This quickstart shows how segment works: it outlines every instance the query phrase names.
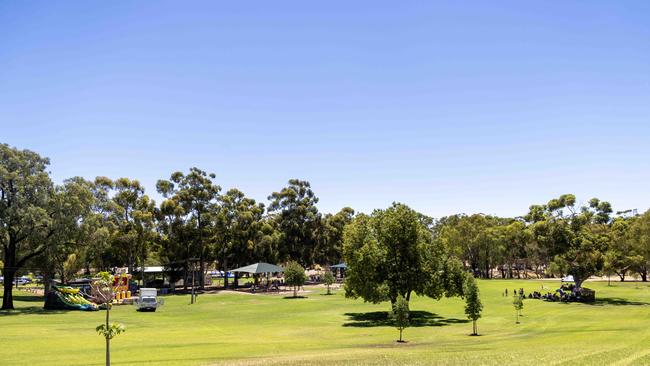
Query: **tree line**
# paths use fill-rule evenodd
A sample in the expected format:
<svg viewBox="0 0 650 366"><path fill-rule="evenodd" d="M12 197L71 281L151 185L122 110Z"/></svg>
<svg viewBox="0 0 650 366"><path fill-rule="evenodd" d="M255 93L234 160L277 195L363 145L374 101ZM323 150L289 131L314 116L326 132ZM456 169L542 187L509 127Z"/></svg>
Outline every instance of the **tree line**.
<svg viewBox="0 0 650 366"><path fill-rule="evenodd" d="M578 205L574 195L566 194L545 203L532 205L526 215L514 218L504 218L481 214L449 216L437 221L433 228L436 238L451 250L475 276L483 278L521 278L572 275L578 288L591 275L616 275L623 282L627 276L635 274L647 282L650 259L650 211L640 215L628 211L613 213L611 203L594 198L584 205Z"/></svg>
<svg viewBox="0 0 650 366"><path fill-rule="evenodd" d="M297 261L305 267L315 263L332 264L340 262L343 230L355 212L347 207L335 214L322 214L317 208L318 199L306 180L291 179L286 187L270 194L268 207L234 188L224 192L215 181L216 176L194 167L187 172L175 172L157 182L156 189L165 198L159 205L147 195L143 186L136 179L97 177L92 181L79 177L68 178L60 186L53 183L47 170L49 160L30 150L21 150L2 143L0 147L0 237L4 282L3 309L13 309L12 283L17 274L28 271L41 273L47 286L56 275L64 282L79 271L103 271L126 266L131 274L151 263L164 266L172 281L187 277L187 273L195 268L204 273L209 265L226 271L258 261L277 262ZM198 276L199 286L204 287L204 276Z"/></svg>
<svg viewBox="0 0 650 366"><path fill-rule="evenodd" d="M164 199L158 204L148 196L143 186L135 179L98 177L91 181L80 177L71 178L58 185L53 183L47 170L49 160L32 151L0 144L0 237L4 286L3 309L13 308L12 283L17 274L29 271L42 273L46 286L54 276L65 281L78 272L104 271L126 266L132 274L146 265L163 265L172 282L185 278L195 268L203 273L210 267L225 271L259 261L275 263L297 262L305 267L345 262L364 271L349 271L346 290L350 296L360 296L373 301L408 299L412 292L437 298L460 293L464 281L459 271L471 272L475 277L525 278L529 276L573 275L577 286L593 274L613 274L623 280L631 274L637 274L646 282L650 258L650 212L635 216L627 212L613 213L609 202L593 199L581 207L572 194L563 195L544 204L533 204L525 216L506 218L480 214L447 216L436 220L400 204L369 214L356 214L349 206L334 214L322 214L317 207L318 200L308 181L291 179L286 186L268 196L268 205L257 201L235 188L225 191L217 184L215 175L197 168L184 172L174 172L158 181L155 189ZM203 287L204 276L198 276L199 286Z"/></svg>

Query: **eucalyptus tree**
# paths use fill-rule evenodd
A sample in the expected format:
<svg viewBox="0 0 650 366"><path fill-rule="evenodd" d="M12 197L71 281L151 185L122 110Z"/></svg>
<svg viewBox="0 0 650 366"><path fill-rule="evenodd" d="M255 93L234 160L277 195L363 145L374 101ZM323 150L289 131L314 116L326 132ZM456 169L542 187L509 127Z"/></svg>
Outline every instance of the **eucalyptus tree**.
<svg viewBox="0 0 650 366"><path fill-rule="evenodd" d="M176 172L172 173L169 180L158 180L157 185L158 192L173 202L176 207L183 210L179 212L182 219L176 223L185 225L184 232L191 235L190 240L194 245L188 247L191 251L191 256L198 258L200 273L205 274L206 263L214 251L211 247L213 240L211 224L214 210L221 188L213 182L216 176L213 172L209 174L193 166L187 174ZM199 277L199 287L204 288L204 274ZM191 257L187 256L186 260L188 265Z"/></svg>
<svg viewBox="0 0 650 366"><path fill-rule="evenodd" d="M246 265L259 260L270 261L269 255L272 249L267 246L272 245L272 240L267 236L273 233L263 220L265 210L263 203L257 203L254 199L246 197L243 192L236 189L230 189L224 194L220 196L218 210L214 216L215 221L216 256L222 269L225 273L230 269ZM224 276L224 286L228 288L228 277ZM234 279L236 286L238 278Z"/></svg>
<svg viewBox="0 0 650 366"><path fill-rule="evenodd" d="M618 217L612 221L610 229L610 240L606 249L604 261L604 269L607 274L613 273L617 275L621 282L625 281L626 275L638 268L643 264L644 260L643 256L636 252L636 248L631 240L629 240L630 220L622 217Z"/></svg>
<svg viewBox="0 0 650 366"><path fill-rule="evenodd" d="M637 256L638 254L638 260L634 265L634 269L640 276L643 282L647 282L648 272L650 265L650 209L644 213L630 220L631 221L627 229L626 239Z"/></svg>
<svg viewBox="0 0 650 366"><path fill-rule="evenodd" d="M187 271L189 271L189 260L192 256L191 246L195 244L193 240L193 232L184 221L186 216L183 209L172 199L167 199L162 202L159 209L156 210L157 234L155 243L156 245L156 252L169 277L170 283L175 283L182 278L187 279ZM187 281L184 281L184 286L187 290Z"/></svg>
<svg viewBox="0 0 650 366"><path fill-rule="evenodd" d="M271 202L269 206L269 212L276 218L277 228L280 233L280 241L278 249L280 260L297 260L304 266L308 266L314 263L314 255L318 240L317 233L321 220L321 216L316 206L318 199L312 190L309 182L292 178L281 191L272 193L268 198Z"/></svg>
<svg viewBox="0 0 650 366"><path fill-rule="evenodd" d="M111 212L110 216L115 228L112 238L113 248L116 252L116 258L123 258L123 262L128 267L129 273L133 273L138 262L140 262L142 272L148 249L153 238L155 202L145 194L145 190L139 181L126 178L120 178L109 184L113 193L110 202Z"/></svg>
<svg viewBox="0 0 650 366"><path fill-rule="evenodd" d="M54 191L54 187L46 169L49 164L49 160L40 156L36 153L28 150L21 150L11 147L6 144L0 144L0 242L2 246L3 260L4 291L2 309L13 309L13 299L12 284L17 271L21 269L28 261L46 252L48 239L56 233L52 216L52 206L51 202Z"/></svg>
<svg viewBox="0 0 650 366"><path fill-rule="evenodd" d="M503 263L504 259L505 246L503 246L505 233L502 227L507 223L506 219L480 214L469 215L456 215L444 218L434 227L436 238L449 247L453 253L463 260L475 275L486 278L492 277L492 269Z"/></svg>
<svg viewBox="0 0 650 366"><path fill-rule="evenodd" d="M578 290L586 279L602 270L604 265L605 253L610 241L609 233L610 215L612 211L611 206L608 202L595 199L590 200L588 206L577 207L575 195L567 194L551 200L545 205L532 205L526 218L530 223L533 239L546 246L551 260L549 271L562 275L572 275Z"/></svg>
<svg viewBox="0 0 650 366"><path fill-rule="evenodd" d="M54 273L58 273L63 283L73 274L82 267L82 254L87 246L91 245L90 240L95 229L92 218L94 198L92 189L93 183L80 177L75 177L65 180L62 186L56 186L50 199L49 208L52 233L45 241L46 247L43 255L34 259L40 268L44 278L45 292L49 292L51 280L54 276Z"/></svg>
<svg viewBox="0 0 650 366"><path fill-rule="evenodd" d="M417 212L402 204L395 203L387 209L373 211L372 215L359 214L344 230L344 258L348 266L346 273L346 296L353 298L361 297L366 301L375 303L389 301L394 305L399 295L409 301L412 293L438 299L444 296L461 296L464 276L460 262L453 256L442 242L434 239L430 230L421 220Z"/></svg>
<svg viewBox="0 0 650 366"><path fill-rule="evenodd" d="M332 264L339 263L342 258L343 234L345 226L351 222L354 216L354 210L349 207L345 207L335 214L327 214L322 217L317 233L318 237L314 255L314 262L324 264Z"/></svg>

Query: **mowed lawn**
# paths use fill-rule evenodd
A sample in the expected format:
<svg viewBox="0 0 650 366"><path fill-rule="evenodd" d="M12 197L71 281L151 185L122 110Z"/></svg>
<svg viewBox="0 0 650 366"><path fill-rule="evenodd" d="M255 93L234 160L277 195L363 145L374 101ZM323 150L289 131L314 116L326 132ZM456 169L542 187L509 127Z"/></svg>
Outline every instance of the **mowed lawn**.
<svg viewBox="0 0 650 366"><path fill-rule="evenodd" d="M414 326L405 330L405 345L393 342L399 334L386 318L387 303L377 305L344 298L342 289L331 296L323 295L323 288L313 288L306 298L286 299L279 295L206 294L199 297L198 304L189 305L189 296L166 296L164 307L155 313L138 313L130 306L115 307L111 319L125 324L128 331L112 341L113 365L433 365L650 365L650 286L643 283L615 283L609 288L606 283L589 282L587 286L596 290L599 301L595 305L551 303L526 299L521 324L516 325L512 297L502 297L503 290L522 287L528 292L541 289L541 285L557 288L557 281L516 281L492 280L479 283L485 307L483 317L479 322L480 337L468 336L472 328L463 314L463 299L412 299L411 309L416 317ZM41 310L42 299L18 292L17 311L0 313L0 365L103 365L104 341L93 329L103 321L104 312L49 312Z"/></svg>

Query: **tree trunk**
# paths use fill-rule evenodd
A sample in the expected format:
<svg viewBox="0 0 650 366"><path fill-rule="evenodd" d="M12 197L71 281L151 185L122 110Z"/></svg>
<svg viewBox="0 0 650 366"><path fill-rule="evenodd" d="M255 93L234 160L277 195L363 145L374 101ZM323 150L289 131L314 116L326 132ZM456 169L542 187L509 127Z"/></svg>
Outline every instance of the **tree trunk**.
<svg viewBox="0 0 650 366"><path fill-rule="evenodd" d="M184 269L183 288L185 292L187 291L188 287L188 274L189 264L187 260Z"/></svg>
<svg viewBox="0 0 650 366"><path fill-rule="evenodd" d="M146 253L144 244L142 244L141 261L141 286L144 287L145 287L145 257Z"/></svg>
<svg viewBox="0 0 650 366"><path fill-rule="evenodd" d="M647 272L648 271L644 270L640 272L640 275L643 282L647 282Z"/></svg>
<svg viewBox="0 0 650 366"><path fill-rule="evenodd" d="M110 339L107 335L106 338L106 366L110 366ZM105 304L106 306L105 330L108 331L109 327L110 308L111 304L108 302Z"/></svg>
<svg viewBox="0 0 650 366"><path fill-rule="evenodd" d="M43 272L43 273L44 295L47 296L47 294L51 291L52 279L53 277L49 270Z"/></svg>
<svg viewBox="0 0 650 366"><path fill-rule="evenodd" d="M399 342L403 342L402 338L402 334L403 330L401 327L399 330L400 331Z"/></svg>
<svg viewBox="0 0 650 366"><path fill-rule="evenodd" d="M201 275L200 274L199 281L199 288L202 290L204 290L205 286L205 274L204 276L205 270L205 260L204 255L205 254L201 253L200 260L200 266L199 270Z"/></svg>
<svg viewBox="0 0 650 366"><path fill-rule="evenodd" d="M106 366L110 366L110 339L108 338L106 338Z"/></svg>
<svg viewBox="0 0 650 366"><path fill-rule="evenodd" d="M579 278L576 278L576 276L574 276L575 285L575 289L574 291L581 288L581 286L584 280Z"/></svg>
<svg viewBox="0 0 650 366"><path fill-rule="evenodd" d="M473 320L473 335L477 335L477 329L476 320Z"/></svg>
<svg viewBox="0 0 650 366"><path fill-rule="evenodd" d="M15 270L8 270L8 265L5 265L5 270L3 271L4 279L4 288L3 295L2 310L14 310L13 301L13 283L15 276Z"/></svg>
<svg viewBox="0 0 650 366"><path fill-rule="evenodd" d="M228 287L228 280L227 260L225 259L224 258L222 266L222 270L224 273L224 289L227 289Z"/></svg>

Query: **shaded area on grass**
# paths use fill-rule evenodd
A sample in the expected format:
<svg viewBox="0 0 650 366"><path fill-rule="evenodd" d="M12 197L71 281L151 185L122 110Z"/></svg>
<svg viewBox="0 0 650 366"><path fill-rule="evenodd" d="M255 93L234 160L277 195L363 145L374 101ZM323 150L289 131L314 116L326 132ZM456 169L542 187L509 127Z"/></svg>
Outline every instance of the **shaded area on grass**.
<svg viewBox="0 0 650 366"><path fill-rule="evenodd" d="M603 305L618 305L616 306L625 305L650 305L650 303L646 302L638 301L633 301L618 297L605 297L599 298L597 297L595 302L591 303L585 303L588 305L602 306Z"/></svg>
<svg viewBox="0 0 650 366"><path fill-rule="evenodd" d="M17 315L46 314L59 314L67 312L66 310L44 310L43 307L45 301L44 297L27 293L15 292L13 296L15 308L17 309L13 310L0 310L0 316ZM23 306L19 304L20 302L33 303L39 303L39 305ZM0 303L2 300L2 296L0 296Z"/></svg>
<svg viewBox="0 0 650 366"><path fill-rule="evenodd" d="M390 312L384 311L375 311L377 312L355 313L344 313L351 320L343 324L344 327L367 327L394 326L394 322L390 315ZM426 311L411 311L409 314L409 327L443 326L453 324L466 323L470 321L466 319L445 318L433 313Z"/></svg>

